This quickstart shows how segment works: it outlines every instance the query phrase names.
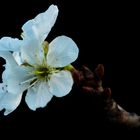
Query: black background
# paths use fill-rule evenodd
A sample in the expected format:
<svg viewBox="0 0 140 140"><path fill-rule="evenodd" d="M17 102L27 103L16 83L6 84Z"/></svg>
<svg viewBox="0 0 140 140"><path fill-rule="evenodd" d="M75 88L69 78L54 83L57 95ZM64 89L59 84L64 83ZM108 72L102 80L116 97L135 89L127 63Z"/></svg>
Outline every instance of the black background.
<svg viewBox="0 0 140 140"><path fill-rule="evenodd" d="M22 31L21 28L26 21L34 17L41 12L43 12L52 4L56 4L59 9L59 15L55 25L47 38L49 42L59 35L66 35L72 38L77 44L80 50L78 59L72 64L79 69L84 64L93 70L100 63L104 64L105 68L104 87L111 87L114 99L128 111L140 114L139 89L139 53L138 49L139 45L139 27L138 23L139 19L137 4L117 2L106 2L82 1L76 2L76 0L41 0L39 1L30 1L4 2L0 4L0 37L6 36L19 37ZM26 137L28 133L33 136L40 135L40 137L56 136L60 137L67 133L67 137L76 135L81 136L94 136L98 132L102 135L104 130L108 134L112 130L115 132L120 129L106 123L104 119L105 117L98 111L98 107L93 102L90 96L80 92L76 85L68 96L61 98L53 98L51 102L44 109L39 109L35 112L30 110L25 103L24 97L20 105L14 112L7 116L3 116L2 111L0 114L0 132L7 132L14 131L13 135L17 138L17 132ZM3 59L0 58L1 74L3 70L2 65L4 63Z"/></svg>

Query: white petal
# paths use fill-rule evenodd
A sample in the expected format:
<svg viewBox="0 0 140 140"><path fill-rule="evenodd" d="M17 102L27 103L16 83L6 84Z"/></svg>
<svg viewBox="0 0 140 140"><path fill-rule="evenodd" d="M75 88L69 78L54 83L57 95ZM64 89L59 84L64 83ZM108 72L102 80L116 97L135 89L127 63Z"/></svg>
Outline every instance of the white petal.
<svg viewBox="0 0 140 140"><path fill-rule="evenodd" d="M13 56L11 52L5 51L0 51L0 57L4 58L6 60L6 64L7 63L13 67L17 66L16 61L15 61Z"/></svg>
<svg viewBox="0 0 140 140"><path fill-rule="evenodd" d="M49 44L49 49L47 57L47 64L53 67L63 67L71 63L77 59L79 50L78 49L78 48L74 41L70 38L65 36L60 36L56 38Z"/></svg>
<svg viewBox="0 0 140 140"><path fill-rule="evenodd" d="M5 109L4 115L7 115L12 112L17 108L21 101L22 94L21 93L17 94L12 94L6 91L6 89L4 89L5 84L4 86L3 82L1 85L0 83L0 110Z"/></svg>
<svg viewBox="0 0 140 140"><path fill-rule="evenodd" d="M8 64L6 64L6 68L3 73L2 75L2 79L3 81L7 86L7 87L8 92L15 94L17 94L21 93L27 89L30 84L31 81L23 83L24 81L28 81L27 80L32 78L33 76L34 75L29 75L27 70L22 69L24 68L18 67L12 67Z"/></svg>
<svg viewBox="0 0 140 140"><path fill-rule="evenodd" d="M21 56L21 52L13 52L13 56L18 65L20 65L24 63L24 61L23 61Z"/></svg>
<svg viewBox="0 0 140 140"><path fill-rule="evenodd" d="M58 14L58 10L57 6L53 5L51 5L48 9L48 10L43 13L41 13L34 18L35 19L30 20L24 24L22 28L24 32L25 38L27 37L30 38L35 38L40 42L42 43L49 33L55 22Z"/></svg>
<svg viewBox="0 0 140 140"><path fill-rule="evenodd" d="M0 39L0 51L19 51L21 46L22 46L22 40L20 40L16 38L6 37L4 37Z"/></svg>
<svg viewBox="0 0 140 140"><path fill-rule="evenodd" d="M4 58L6 61L5 67L5 71L3 73L2 78L4 82L8 80L9 75L11 75L11 72L14 71L15 67L16 69L18 65L17 65L16 61L15 61L13 56L12 53L5 51L0 51L0 56Z"/></svg>
<svg viewBox="0 0 140 140"><path fill-rule="evenodd" d="M28 63L33 65L36 64L41 64L44 56L43 47L40 45L39 44L36 39L31 39L29 40L24 40L24 44L21 48L21 58L22 62Z"/></svg>
<svg viewBox="0 0 140 140"><path fill-rule="evenodd" d="M29 78L30 80L30 76L29 76L23 71L22 71L19 69L18 68L16 69L13 68L9 73L9 74L7 74L8 72L5 70L3 74L3 79L5 80L3 80L7 86L8 93L9 92L14 94L18 94L26 90L29 86L31 81L23 83L23 82L28 80Z"/></svg>
<svg viewBox="0 0 140 140"><path fill-rule="evenodd" d="M29 88L27 94L25 98L26 102L30 109L35 110L38 108L43 107L45 107L50 100L51 100L53 96L50 94L48 90L49 88L48 84L45 82L38 82L38 83L33 86L34 87Z"/></svg>
<svg viewBox="0 0 140 140"><path fill-rule="evenodd" d="M23 34L24 38L23 37L24 42L23 47L21 49L21 53L22 61L29 62L27 63L34 64L39 64L41 63L44 56L42 44L44 40L47 36L55 22L58 14L58 10L57 6L51 5L46 12L40 14L34 18L35 19L30 20L24 24L22 28L24 32Z"/></svg>
<svg viewBox="0 0 140 140"><path fill-rule="evenodd" d="M61 71L61 72L53 74L50 79L49 83L50 87L50 92L54 95L58 97L61 97L66 95L71 91L73 83L73 80L70 72L68 71Z"/></svg>
<svg viewBox="0 0 140 140"><path fill-rule="evenodd" d="M21 82L25 81L31 77L28 75L28 71L23 68L19 66L18 66L13 57L11 53L9 52L1 51L0 54L4 59L6 59L5 69L2 75L2 79L3 81L7 86L7 90L11 93L17 94L24 91L27 87L28 87L29 83L27 83L20 85Z"/></svg>

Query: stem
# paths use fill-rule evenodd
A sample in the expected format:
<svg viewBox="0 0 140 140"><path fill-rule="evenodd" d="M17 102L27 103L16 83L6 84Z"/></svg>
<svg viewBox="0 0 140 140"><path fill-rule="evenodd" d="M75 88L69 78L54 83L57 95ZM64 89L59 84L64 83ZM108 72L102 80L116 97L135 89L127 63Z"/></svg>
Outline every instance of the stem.
<svg viewBox="0 0 140 140"><path fill-rule="evenodd" d="M101 64L99 64L95 70L94 73L88 68L84 66L83 67L81 71L75 70L74 68L72 72L74 80L77 85L77 86L81 87L84 92L88 94L92 94L94 95L93 98L97 98L99 103L103 105L102 107L104 111L107 116L108 120L114 123L122 125L127 127L128 128L140 127L140 116L134 113L130 113L128 112L115 102L115 101L112 97L111 89L109 88L103 88L102 85L102 80L104 73L104 66Z"/></svg>

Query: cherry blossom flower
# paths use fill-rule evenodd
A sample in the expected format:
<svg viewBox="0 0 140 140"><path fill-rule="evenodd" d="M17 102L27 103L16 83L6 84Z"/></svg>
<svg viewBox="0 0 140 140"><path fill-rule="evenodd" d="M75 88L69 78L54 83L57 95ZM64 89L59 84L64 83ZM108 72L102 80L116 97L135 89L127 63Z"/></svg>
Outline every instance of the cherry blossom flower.
<svg viewBox="0 0 140 140"><path fill-rule="evenodd" d="M4 115L7 115L12 112L17 108L21 101L22 96L24 91L27 91L25 98L26 103L31 110L35 110L41 107L45 107L50 100L51 100L53 96L60 97L67 95L71 91L73 83L73 79L70 71L68 70L72 67L71 63L77 59L79 50L77 46L74 41L70 38L63 35L56 37L53 41L49 43L45 40L54 24L56 20L58 13L58 9L56 5L51 5L46 12L42 13L38 15L33 19L26 22L22 27L23 32L22 35L22 40L15 38L8 37L4 37L0 39L0 57L4 58L6 62L5 66L4 64L5 69L2 75L2 83L0 83L0 110L5 109Z"/></svg>

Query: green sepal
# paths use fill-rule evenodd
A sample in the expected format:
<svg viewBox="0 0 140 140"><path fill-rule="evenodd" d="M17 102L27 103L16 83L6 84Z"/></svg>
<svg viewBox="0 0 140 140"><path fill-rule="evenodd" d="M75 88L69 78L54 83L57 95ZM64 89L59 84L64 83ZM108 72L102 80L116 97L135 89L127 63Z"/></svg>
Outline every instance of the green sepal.
<svg viewBox="0 0 140 140"><path fill-rule="evenodd" d="M66 66L65 65L64 70L66 70L71 71L75 68L70 64Z"/></svg>

